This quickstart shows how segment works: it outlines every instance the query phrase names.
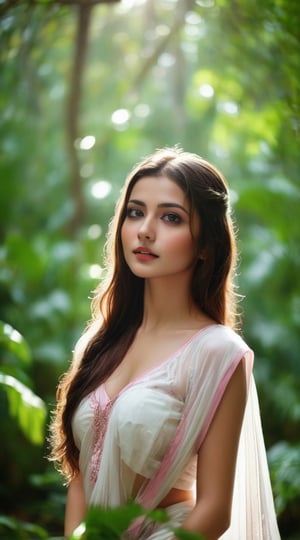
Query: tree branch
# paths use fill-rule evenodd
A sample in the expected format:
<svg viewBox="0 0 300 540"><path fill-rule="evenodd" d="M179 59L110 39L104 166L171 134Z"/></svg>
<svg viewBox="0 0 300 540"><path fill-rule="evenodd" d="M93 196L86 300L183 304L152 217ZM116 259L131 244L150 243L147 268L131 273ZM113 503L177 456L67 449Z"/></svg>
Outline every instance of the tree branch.
<svg viewBox="0 0 300 540"><path fill-rule="evenodd" d="M149 58L147 58L140 71L134 81L132 87L133 92L137 91L145 79L151 69L157 62L160 56L164 51L169 43L178 33L184 24L185 20L183 14L182 9L177 9L173 23L170 27L170 32L165 36L161 39L153 53ZM195 4L195 0L186 0L184 4L183 9L184 13L192 10Z"/></svg>
<svg viewBox="0 0 300 540"><path fill-rule="evenodd" d="M78 128L80 104L82 92L82 86L83 74L87 50L89 25L92 7L89 5L78 5L77 27L73 66L70 81L70 92L67 104L66 131L67 141L66 139L70 168L70 185L72 198L75 206L73 216L70 222L70 232L74 233L83 224L85 213L85 203L81 184L79 156L75 147L75 142L78 137Z"/></svg>

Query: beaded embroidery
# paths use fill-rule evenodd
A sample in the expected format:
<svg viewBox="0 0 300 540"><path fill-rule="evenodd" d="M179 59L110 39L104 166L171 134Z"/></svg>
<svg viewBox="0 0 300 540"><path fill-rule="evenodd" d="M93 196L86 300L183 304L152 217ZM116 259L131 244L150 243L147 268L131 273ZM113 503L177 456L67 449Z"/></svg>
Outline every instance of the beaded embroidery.
<svg viewBox="0 0 300 540"><path fill-rule="evenodd" d="M103 446L109 418L114 401L114 400L109 401L106 405L104 409L101 409L100 403L97 397L96 392L93 392L90 400L93 411L93 429L94 433L93 438L93 448L91 460L90 471L90 480L93 485L95 485L97 478L100 466L103 450Z"/></svg>

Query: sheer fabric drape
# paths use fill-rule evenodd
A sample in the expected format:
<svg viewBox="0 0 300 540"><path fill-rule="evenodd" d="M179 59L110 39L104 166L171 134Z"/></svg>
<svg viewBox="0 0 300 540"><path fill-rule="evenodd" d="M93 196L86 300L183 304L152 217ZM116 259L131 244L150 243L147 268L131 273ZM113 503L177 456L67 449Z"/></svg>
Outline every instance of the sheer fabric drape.
<svg viewBox="0 0 300 540"><path fill-rule="evenodd" d="M248 398L240 441L235 480L231 525L221 540L276 540L280 538L277 526L254 379L252 375L253 353L239 336L230 329L221 325L213 325L199 332L180 349L154 369L129 385L112 400L107 396L104 385L83 401L74 417L73 428L76 443L80 451L80 466L84 479L88 504L112 507L124 505L131 497L147 508L156 508L172 487L185 484L193 468L193 460L201 446L227 385L239 362L244 360L248 376ZM149 534L137 525L130 530L133 538L151 538L155 540L164 540L172 537L165 525L158 526ZM169 510L174 523L182 522L188 510L185 504ZM194 487L190 478L190 488Z"/></svg>

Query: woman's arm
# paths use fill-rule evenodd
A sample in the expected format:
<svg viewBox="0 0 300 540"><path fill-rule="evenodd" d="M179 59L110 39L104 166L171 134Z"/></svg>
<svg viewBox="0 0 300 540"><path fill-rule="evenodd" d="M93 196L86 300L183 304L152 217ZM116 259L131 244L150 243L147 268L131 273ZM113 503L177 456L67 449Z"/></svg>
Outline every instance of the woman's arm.
<svg viewBox="0 0 300 540"><path fill-rule="evenodd" d="M200 533L208 540L216 540L223 534L230 524L232 498L237 454L240 434L247 397L247 387L244 361L241 361L228 384L205 439L198 454L197 489L197 502L195 507L182 525L185 529Z"/></svg>
<svg viewBox="0 0 300 540"><path fill-rule="evenodd" d="M65 529L64 533L66 537L70 536L77 526L81 523L85 516L86 510L86 504L83 485L83 480L80 472L77 477L72 480L68 488L66 507L65 516Z"/></svg>

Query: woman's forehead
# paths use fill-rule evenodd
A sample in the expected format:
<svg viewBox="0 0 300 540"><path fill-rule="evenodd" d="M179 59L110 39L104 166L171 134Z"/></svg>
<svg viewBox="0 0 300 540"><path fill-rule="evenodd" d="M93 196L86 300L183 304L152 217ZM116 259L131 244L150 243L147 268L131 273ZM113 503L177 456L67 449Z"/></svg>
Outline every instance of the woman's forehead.
<svg viewBox="0 0 300 540"><path fill-rule="evenodd" d="M189 206L189 200L185 191L178 182L166 175L147 175L140 177L128 191L128 198L134 197L137 194L141 194L148 198L158 199L159 197L164 198L178 200Z"/></svg>

